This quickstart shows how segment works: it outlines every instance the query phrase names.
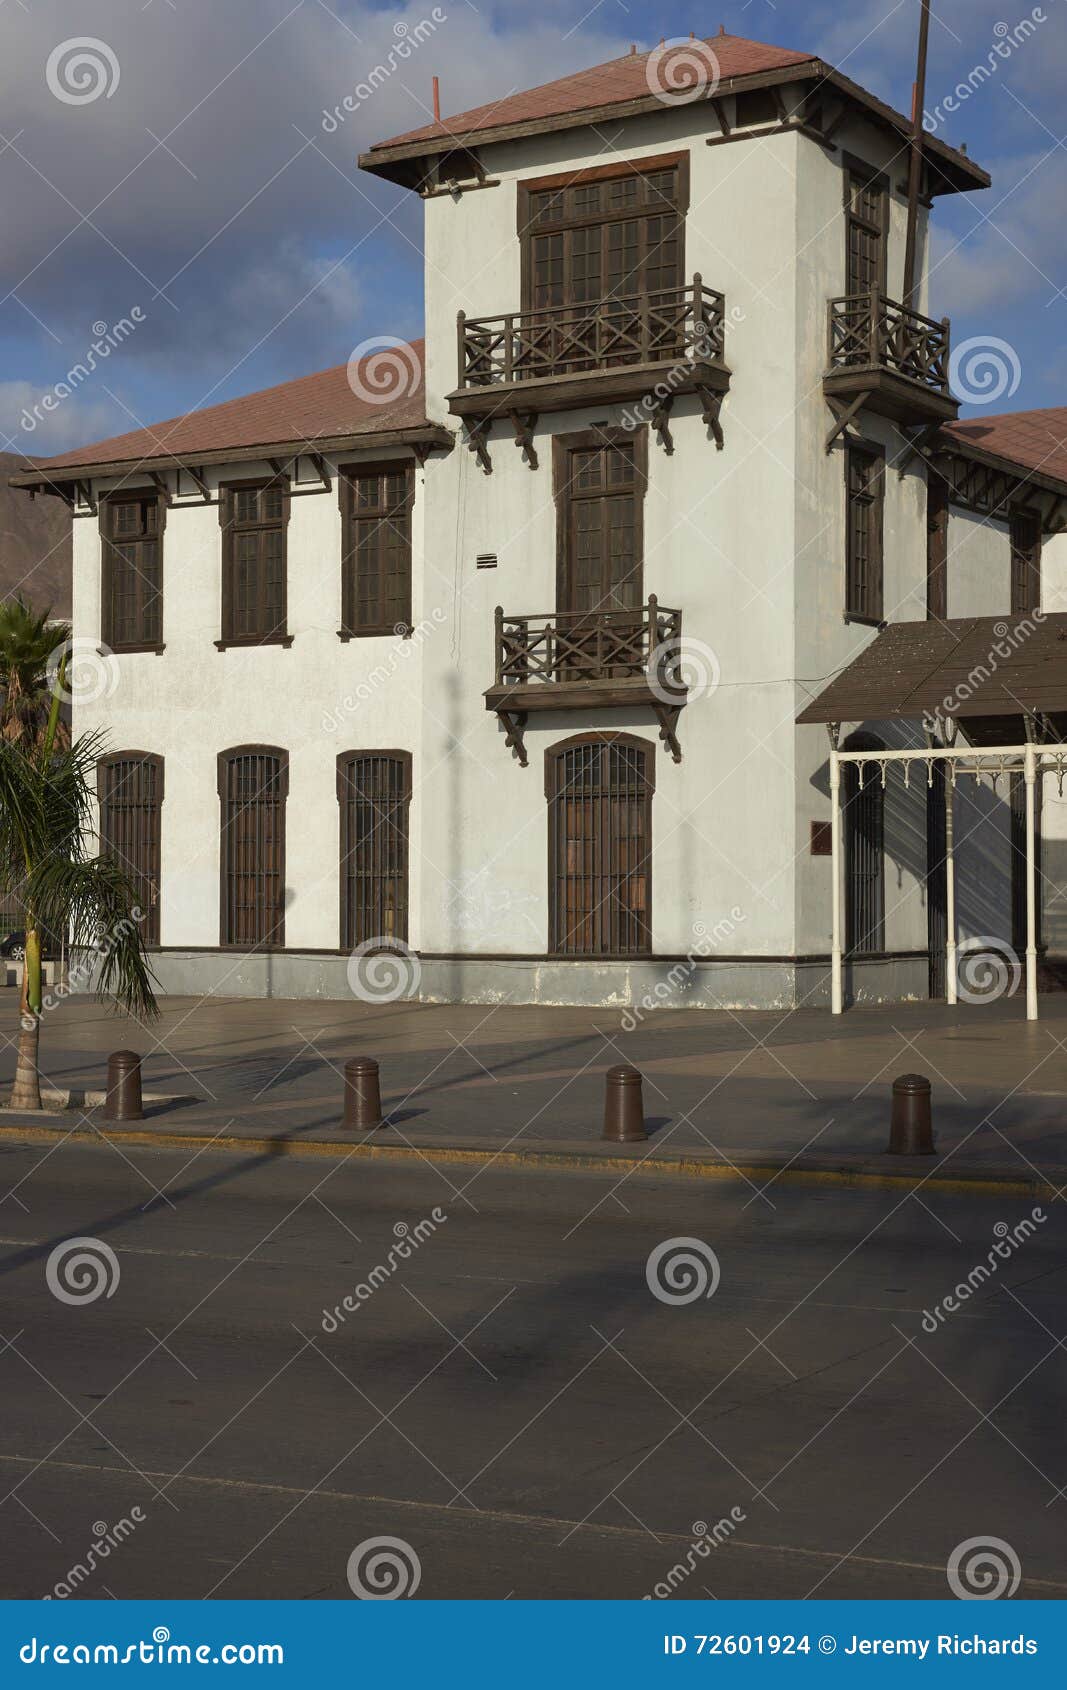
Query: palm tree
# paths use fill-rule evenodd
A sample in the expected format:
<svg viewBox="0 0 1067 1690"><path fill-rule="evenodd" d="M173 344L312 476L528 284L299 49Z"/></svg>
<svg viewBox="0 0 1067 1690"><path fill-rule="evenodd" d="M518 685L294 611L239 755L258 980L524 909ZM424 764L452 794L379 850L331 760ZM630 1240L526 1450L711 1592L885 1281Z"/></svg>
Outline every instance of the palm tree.
<svg viewBox="0 0 1067 1690"><path fill-rule="evenodd" d="M47 729L52 701L52 673L56 661L55 654L70 641L71 629L66 623L52 620L50 608L38 613L20 595L0 603L0 684L3 694L0 704L0 738L21 743L39 743ZM56 731L58 743L63 743L70 737L61 717Z"/></svg>
<svg viewBox="0 0 1067 1690"><path fill-rule="evenodd" d="M19 1038L11 1107L26 1110L42 1109L38 1060L42 1008L42 933L67 931L72 951L96 953L96 993L129 1012L150 1018L158 1013L132 884L113 857L88 855L84 843L91 833L93 776L104 743L100 734L85 735L72 745L62 743L59 733L59 710L66 665L61 660L48 714L41 733L28 742L0 737L0 893L19 895L25 907L25 954L22 965Z"/></svg>

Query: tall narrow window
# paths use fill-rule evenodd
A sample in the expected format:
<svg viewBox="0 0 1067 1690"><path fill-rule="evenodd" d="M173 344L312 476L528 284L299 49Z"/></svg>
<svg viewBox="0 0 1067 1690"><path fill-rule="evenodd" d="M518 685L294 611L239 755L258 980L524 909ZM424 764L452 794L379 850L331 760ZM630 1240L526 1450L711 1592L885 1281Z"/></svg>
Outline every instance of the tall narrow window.
<svg viewBox="0 0 1067 1690"><path fill-rule="evenodd" d="M932 464L928 470L927 493L927 618L943 620L947 617L947 579L949 500L948 483Z"/></svg>
<svg viewBox="0 0 1067 1690"><path fill-rule="evenodd" d="M98 761L97 774L101 854L115 858L132 882L136 904L142 912L141 934L146 944L160 943L161 808L163 797L164 769L162 757L132 750L112 755Z"/></svg>
<svg viewBox="0 0 1067 1690"><path fill-rule="evenodd" d="M688 191L685 163L675 157L598 168L575 175L543 178L520 185L519 207L524 311L565 311L565 329L535 319L530 354L538 362L547 336L556 369L574 372L595 368L610 360L610 332L605 343L583 329L582 307L607 299L621 300L680 288L684 279L684 222ZM651 330L645 317L611 319L621 344L644 329L665 343L644 348L649 356L670 357L681 330L659 311Z"/></svg>
<svg viewBox="0 0 1067 1690"><path fill-rule="evenodd" d="M411 757L405 751L343 752L337 762L337 790L340 809L341 916L341 947L348 950L371 941L406 943L408 936L408 817L411 793Z"/></svg>
<svg viewBox="0 0 1067 1690"><path fill-rule="evenodd" d="M235 483L220 489L220 520L223 530L222 636L219 646L235 644L291 643L286 628L286 538L289 513L288 484L281 478L268 481Z"/></svg>
<svg viewBox="0 0 1067 1690"><path fill-rule="evenodd" d="M1016 507L1010 514L1011 584L1011 611L1023 612L1039 608L1041 597L1041 573L1042 529L1040 513Z"/></svg>
<svg viewBox="0 0 1067 1690"><path fill-rule="evenodd" d="M851 167L845 174L846 247L846 291L848 295L864 294L875 288L884 289L886 284L886 241L888 198L884 180L859 167Z"/></svg>
<svg viewBox="0 0 1067 1690"><path fill-rule="evenodd" d="M218 764L221 811L221 944L247 949L284 946L285 862L285 809L288 785L288 757L285 751L265 746L242 746L220 753Z"/></svg>
<svg viewBox="0 0 1067 1690"><path fill-rule="evenodd" d="M102 639L114 651L156 649L162 643L162 543L165 507L157 492L112 496L100 501L100 518L103 552L102 601Z"/></svg>
<svg viewBox="0 0 1067 1690"><path fill-rule="evenodd" d="M384 634L411 627L411 515L415 481L410 464L400 461L394 463L344 468L338 480L342 514L342 636Z"/></svg>
<svg viewBox="0 0 1067 1690"><path fill-rule="evenodd" d="M557 590L558 609L569 612L590 613L638 609L642 600L642 512L645 487L645 436L595 429L585 434L557 438L555 471L560 537Z"/></svg>
<svg viewBox="0 0 1067 1690"><path fill-rule="evenodd" d="M651 952L651 801L654 784L654 750L648 743L623 735L582 736L551 748L546 754L546 793L549 804L550 862L549 946L552 954L577 957L641 956Z"/></svg>
<svg viewBox="0 0 1067 1690"><path fill-rule="evenodd" d="M851 619L875 623L880 622L883 614L883 498L884 458L882 453L850 445L845 454L847 509L845 615Z"/></svg>
<svg viewBox="0 0 1067 1690"><path fill-rule="evenodd" d="M846 899L846 949L852 956L884 951L884 795L878 766L845 763L843 780ZM881 742L871 736L857 734L846 741L845 750L881 750Z"/></svg>

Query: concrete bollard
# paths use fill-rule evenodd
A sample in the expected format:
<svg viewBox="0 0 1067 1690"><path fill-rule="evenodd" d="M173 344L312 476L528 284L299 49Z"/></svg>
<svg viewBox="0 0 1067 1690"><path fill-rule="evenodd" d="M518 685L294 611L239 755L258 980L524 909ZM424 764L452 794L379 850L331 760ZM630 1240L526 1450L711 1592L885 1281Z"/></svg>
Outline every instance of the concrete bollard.
<svg viewBox="0 0 1067 1690"><path fill-rule="evenodd" d="M905 1074L895 1079L892 1086L892 1098L890 1140L886 1153L906 1155L927 1155L935 1153L931 1108L931 1083L927 1077L917 1074Z"/></svg>
<svg viewBox="0 0 1067 1690"><path fill-rule="evenodd" d="M342 1124L344 1128L357 1131L370 1131L382 1125L382 1118L378 1061L367 1057L359 1057L346 1062L344 1070L344 1111Z"/></svg>
<svg viewBox="0 0 1067 1690"><path fill-rule="evenodd" d="M110 1053L108 1058L106 1098L104 1108L104 1119L121 1122L143 1120L141 1076L141 1060L137 1053L127 1050Z"/></svg>
<svg viewBox="0 0 1067 1690"><path fill-rule="evenodd" d="M615 1143L628 1143L646 1140L642 1095L642 1077L639 1071L627 1065L618 1065L609 1069L606 1074L605 1103L603 1139Z"/></svg>

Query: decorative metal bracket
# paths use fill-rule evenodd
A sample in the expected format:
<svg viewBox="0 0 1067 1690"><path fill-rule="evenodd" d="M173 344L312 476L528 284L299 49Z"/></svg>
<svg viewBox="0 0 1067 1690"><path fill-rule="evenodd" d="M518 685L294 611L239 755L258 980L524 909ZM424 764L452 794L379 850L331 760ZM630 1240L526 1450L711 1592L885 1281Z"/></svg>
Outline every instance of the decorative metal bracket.
<svg viewBox="0 0 1067 1690"><path fill-rule="evenodd" d="M492 474L492 463L488 449L488 444L491 425L491 419L486 417L467 419L467 447L477 458L486 475Z"/></svg>
<svg viewBox="0 0 1067 1690"><path fill-rule="evenodd" d="M724 439L720 416L723 394L702 384L696 388L702 403L702 422L711 431L717 450L723 450Z"/></svg>
<svg viewBox="0 0 1067 1690"><path fill-rule="evenodd" d="M677 765L682 759L681 747L676 734L676 729L682 706L664 704L660 702L653 702L652 708L659 724L659 736L664 745L669 749L673 760Z"/></svg>
<svg viewBox="0 0 1067 1690"><path fill-rule="evenodd" d="M832 395L827 395L827 401L835 418L835 422L826 439L825 450L829 454L837 438L843 434L870 398L870 390L864 390L855 395L846 408Z"/></svg>
<svg viewBox="0 0 1067 1690"><path fill-rule="evenodd" d="M515 433L515 444L522 452L525 461L533 471L539 468L538 454L532 436L538 420L538 413L534 411L522 412L513 409L509 414Z"/></svg>
<svg viewBox="0 0 1067 1690"><path fill-rule="evenodd" d="M674 394L662 395L650 395L649 399L653 404L650 419L657 438L668 456L674 453L674 443L669 424L674 402Z"/></svg>
<svg viewBox="0 0 1067 1690"><path fill-rule="evenodd" d="M524 734L528 719L527 712L498 708L497 714L505 730L505 745L516 756L520 766L524 768L529 765L525 745Z"/></svg>

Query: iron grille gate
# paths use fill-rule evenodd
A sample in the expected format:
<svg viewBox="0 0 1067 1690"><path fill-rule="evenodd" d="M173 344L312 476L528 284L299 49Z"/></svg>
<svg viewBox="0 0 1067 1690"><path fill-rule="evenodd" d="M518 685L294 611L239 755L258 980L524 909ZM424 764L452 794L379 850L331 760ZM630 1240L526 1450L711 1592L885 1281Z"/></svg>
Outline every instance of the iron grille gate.
<svg viewBox="0 0 1067 1690"><path fill-rule="evenodd" d="M652 749L637 742L582 741L550 753L550 950L556 954L570 956L633 956L650 954Z"/></svg>
<svg viewBox="0 0 1067 1690"><path fill-rule="evenodd" d="M247 948L284 945L285 804L288 784L288 758L284 751L263 747L243 747L220 755L219 789L222 803L221 900L221 944Z"/></svg>
<svg viewBox="0 0 1067 1690"><path fill-rule="evenodd" d="M98 764L98 796L100 808L100 852L116 859L128 876L136 892L135 902L143 913L142 936L146 944L160 943L159 896L160 892L161 808L163 793L163 761L156 755L118 754Z"/></svg>
<svg viewBox="0 0 1067 1690"><path fill-rule="evenodd" d="M406 752L344 753L338 760L337 790L341 813L341 945L344 950L372 942L405 944L408 937L408 815L411 792L411 761Z"/></svg>
<svg viewBox="0 0 1067 1690"><path fill-rule="evenodd" d="M866 770L863 786L857 765L849 764L845 772L845 801L846 952L853 955L877 953L884 949L884 794L878 773Z"/></svg>

